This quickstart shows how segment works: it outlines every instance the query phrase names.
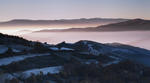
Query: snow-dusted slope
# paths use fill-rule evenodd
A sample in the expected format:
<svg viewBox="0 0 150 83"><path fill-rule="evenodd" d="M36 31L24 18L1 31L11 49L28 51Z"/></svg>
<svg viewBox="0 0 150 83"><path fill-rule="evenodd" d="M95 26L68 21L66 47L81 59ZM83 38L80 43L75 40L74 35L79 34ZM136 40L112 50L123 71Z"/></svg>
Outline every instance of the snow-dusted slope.
<svg viewBox="0 0 150 83"><path fill-rule="evenodd" d="M37 69L33 69L21 72L14 73L12 74L8 73L2 74L0 76L0 83L5 83L6 78L7 79L11 80L11 79L19 77L20 78L25 79L29 77L33 74L36 75L40 74L41 71L43 74L43 75L47 75L48 73L53 74L59 73L62 68L62 66L52 66L54 67L49 67Z"/></svg>
<svg viewBox="0 0 150 83"><path fill-rule="evenodd" d="M23 60L30 57L41 56L51 55L49 54L51 53L45 53L43 54L32 54L24 55L16 56L5 58L0 59L0 66L5 65L7 65L13 62L15 62Z"/></svg>
<svg viewBox="0 0 150 83"><path fill-rule="evenodd" d="M75 51L81 54L92 55L98 56L101 55L111 56L114 57L114 56L118 58L127 59L131 59L129 60L135 61L140 63L145 64L148 66L150 66L149 62L150 58L150 51L145 49L140 48L127 45L117 43L109 44L104 44L96 42L84 40L74 43L71 44L63 43L63 45L59 45L67 48L75 49ZM109 64L113 63L117 63L118 61L117 59L116 61L108 63Z"/></svg>
<svg viewBox="0 0 150 83"><path fill-rule="evenodd" d="M55 51L74 51L74 49L63 47L60 48L60 49L57 47L51 47L48 49Z"/></svg>
<svg viewBox="0 0 150 83"><path fill-rule="evenodd" d="M52 66L54 67L49 67L37 69L33 69L21 72L15 73L14 72L14 76L20 77L24 79L24 78L28 78L29 77L33 74L36 75L40 74L41 71L43 74L43 75L47 75L48 73L53 74L59 73L62 68L62 66Z"/></svg>

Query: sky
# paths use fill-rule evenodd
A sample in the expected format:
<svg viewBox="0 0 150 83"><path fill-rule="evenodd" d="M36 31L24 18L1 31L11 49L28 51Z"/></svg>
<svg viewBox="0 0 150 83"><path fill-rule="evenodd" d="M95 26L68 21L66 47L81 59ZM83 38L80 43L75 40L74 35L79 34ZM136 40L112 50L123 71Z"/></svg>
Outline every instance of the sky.
<svg viewBox="0 0 150 83"><path fill-rule="evenodd" d="M0 0L0 21L6 21L14 19L31 19L36 20L47 19L45 20L54 19L68 19L87 18L93 18L97 17L106 18L137 18L150 19L150 0Z"/></svg>

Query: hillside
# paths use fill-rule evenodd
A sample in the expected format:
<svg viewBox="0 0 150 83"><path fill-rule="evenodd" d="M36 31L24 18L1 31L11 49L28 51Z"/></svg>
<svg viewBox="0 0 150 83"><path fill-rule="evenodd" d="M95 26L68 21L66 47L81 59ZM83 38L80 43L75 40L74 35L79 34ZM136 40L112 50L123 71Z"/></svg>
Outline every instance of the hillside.
<svg viewBox="0 0 150 83"><path fill-rule="evenodd" d="M0 48L0 52L1 50L0 57L0 71L0 83L52 83L87 83L122 83L132 83L130 82L139 83L137 82L145 83L149 83L150 79L149 80L150 74L150 63L149 65L150 57L150 51L145 49L117 43L109 43L105 44L92 41L84 40L79 41L74 43L68 43L64 42L54 45L52 45L45 43L36 42L32 41L32 42L19 37L0 34L0 38L3 37L3 42L1 39ZM28 45L24 45L24 41L28 43ZM1 51L4 50L3 52Z"/></svg>
<svg viewBox="0 0 150 83"><path fill-rule="evenodd" d="M97 27L95 27L101 31L139 31L150 30L150 20L136 19L132 20L131 20L123 22L111 24Z"/></svg>
<svg viewBox="0 0 150 83"><path fill-rule="evenodd" d="M39 53L43 51L42 49L47 49L44 47L48 44L43 44L37 41L30 41L18 36L13 36L5 34L0 33L0 58L6 57L17 56L18 56L31 53L37 53L35 52Z"/></svg>

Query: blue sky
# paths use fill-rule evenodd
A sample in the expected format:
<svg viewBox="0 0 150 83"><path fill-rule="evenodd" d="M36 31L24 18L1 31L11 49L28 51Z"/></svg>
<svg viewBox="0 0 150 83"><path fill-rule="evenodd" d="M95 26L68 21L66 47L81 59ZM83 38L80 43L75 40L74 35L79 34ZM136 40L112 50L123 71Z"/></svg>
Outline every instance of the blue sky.
<svg viewBox="0 0 150 83"><path fill-rule="evenodd" d="M139 18L150 19L150 0L0 0L0 21L5 21L15 19L56 19L65 19L84 18L91 18L95 17L110 18Z"/></svg>

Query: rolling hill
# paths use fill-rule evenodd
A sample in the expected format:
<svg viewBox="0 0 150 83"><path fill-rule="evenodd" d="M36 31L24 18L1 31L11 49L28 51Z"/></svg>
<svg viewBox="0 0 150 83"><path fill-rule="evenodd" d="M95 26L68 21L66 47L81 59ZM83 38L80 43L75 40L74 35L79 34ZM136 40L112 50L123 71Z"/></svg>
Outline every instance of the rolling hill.
<svg viewBox="0 0 150 83"><path fill-rule="evenodd" d="M150 20L137 19L133 19L133 20L124 21L124 22L115 23L104 25L103 25L96 27L81 28L72 28L68 29L54 30L47 30L35 31L38 32L100 32L115 31L145 31L150 30Z"/></svg>
<svg viewBox="0 0 150 83"><path fill-rule="evenodd" d="M50 83L48 82L57 83L70 83L74 82L79 83L87 83L85 82L94 83L100 83L98 82L107 83L112 83L112 81L115 83L121 83L125 82L129 83L133 82L136 83L140 82L145 83L149 83L150 71L150 63L149 65L150 59L150 51L145 49L117 43L107 43L107 44L91 41L85 40L81 40L77 42L73 43L68 43L64 42L54 45L43 43L31 41L29 41L20 37L7 35L3 34L0 34L0 83Z"/></svg>
<svg viewBox="0 0 150 83"><path fill-rule="evenodd" d="M101 18L88 18L90 19L84 18L80 18L82 19L68 19L52 20L37 20L21 19L16 19L4 22L0 22L0 28L8 27L9 29L13 28L17 28L20 29L20 27L31 28L31 27L34 28L34 27L37 28L56 28L61 27L59 28L63 27L64 28L69 27L67 28L72 27L91 27L107 24L120 22L128 20L126 19L113 19L109 18L111 19Z"/></svg>

